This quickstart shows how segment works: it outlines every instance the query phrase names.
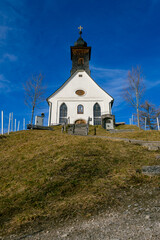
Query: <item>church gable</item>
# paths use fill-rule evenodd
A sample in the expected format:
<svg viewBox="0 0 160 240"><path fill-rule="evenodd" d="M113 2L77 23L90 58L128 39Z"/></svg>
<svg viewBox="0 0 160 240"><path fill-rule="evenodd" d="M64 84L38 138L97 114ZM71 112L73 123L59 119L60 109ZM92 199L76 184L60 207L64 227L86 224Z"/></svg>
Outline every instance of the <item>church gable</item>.
<svg viewBox="0 0 160 240"><path fill-rule="evenodd" d="M78 97L89 99L87 98L92 98L94 99L95 97L101 99L103 98L107 98L109 102L113 100L113 98L98 85L85 71L78 71L68 79L59 89L48 98L48 102L49 101L53 98L80 98Z"/></svg>

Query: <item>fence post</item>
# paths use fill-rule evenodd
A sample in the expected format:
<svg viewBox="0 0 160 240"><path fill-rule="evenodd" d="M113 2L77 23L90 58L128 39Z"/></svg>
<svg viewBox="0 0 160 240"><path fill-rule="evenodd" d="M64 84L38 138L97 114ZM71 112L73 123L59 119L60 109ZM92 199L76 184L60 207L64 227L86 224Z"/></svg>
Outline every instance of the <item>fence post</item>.
<svg viewBox="0 0 160 240"><path fill-rule="evenodd" d="M25 118L23 118L23 130L25 130Z"/></svg>
<svg viewBox="0 0 160 240"><path fill-rule="evenodd" d="M157 116L157 125L159 131L159 120Z"/></svg>
<svg viewBox="0 0 160 240"><path fill-rule="evenodd" d="M13 133L13 111L11 114L11 130Z"/></svg>
<svg viewBox="0 0 160 240"><path fill-rule="evenodd" d="M15 124L14 131L16 131L16 118L15 120Z"/></svg>
<svg viewBox="0 0 160 240"><path fill-rule="evenodd" d="M9 136L10 129L10 125L11 117L11 113L9 113L9 117L8 130L8 134Z"/></svg>
<svg viewBox="0 0 160 240"><path fill-rule="evenodd" d="M19 131L20 123L20 121L18 121L18 126L17 131Z"/></svg>
<svg viewBox="0 0 160 240"><path fill-rule="evenodd" d="M3 111L1 111L1 132L3 136Z"/></svg>
<svg viewBox="0 0 160 240"><path fill-rule="evenodd" d="M132 113L132 126L133 124L133 117L134 117Z"/></svg>

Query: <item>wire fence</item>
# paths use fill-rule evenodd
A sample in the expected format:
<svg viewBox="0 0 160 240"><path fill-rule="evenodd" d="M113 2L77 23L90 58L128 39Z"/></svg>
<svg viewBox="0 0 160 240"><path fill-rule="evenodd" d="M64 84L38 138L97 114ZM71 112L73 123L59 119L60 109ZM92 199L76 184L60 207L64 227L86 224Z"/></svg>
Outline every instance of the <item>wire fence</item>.
<svg viewBox="0 0 160 240"><path fill-rule="evenodd" d="M129 117L129 125L137 125L137 119L136 121L135 116L133 113L130 119ZM143 124L144 128L143 126L144 130L147 130L147 125L148 127L147 121L147 117L145 117L144 120ZM160 130L160 126L159 122L160 122L158 117L154 119L156 120L157 131L158 130ZM142 125L142 122L141 123Z"/></svg>

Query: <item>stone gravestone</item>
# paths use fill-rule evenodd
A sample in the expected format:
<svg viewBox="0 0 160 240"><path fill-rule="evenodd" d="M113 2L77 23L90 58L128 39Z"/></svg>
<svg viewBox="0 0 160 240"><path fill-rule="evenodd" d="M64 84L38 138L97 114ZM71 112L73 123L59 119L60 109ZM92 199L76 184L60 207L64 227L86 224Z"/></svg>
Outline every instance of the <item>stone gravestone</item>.
<svg viewBox="0 0 160 240"><path fill-rule="evenodd" d="M151 176L160 175L160 165L156 165L152 166L146 166L142 167L142 173L145 175Z"/></svg>

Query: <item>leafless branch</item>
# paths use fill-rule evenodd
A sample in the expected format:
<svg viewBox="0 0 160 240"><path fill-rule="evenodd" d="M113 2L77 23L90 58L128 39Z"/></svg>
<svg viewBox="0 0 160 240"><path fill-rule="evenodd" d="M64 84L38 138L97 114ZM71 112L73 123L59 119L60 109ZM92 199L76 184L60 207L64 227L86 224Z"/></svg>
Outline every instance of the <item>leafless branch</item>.
<svg viewBox="0 0 160 240"><path fill-rule="evenodd" d="M138 66L135 68L132 67L132 70L128 72L128 76L126 84L126 87L124 87L123 92L123 97L125 100L125 101L129 103L129 105L136 109L137 113L137 117L138 127L140 127L139 113L140 103L145 89L143 81L142 70L140 66Z"/></svg>
<svg viewBox="0 0 160 240"><path fill-rule="evenodd" d="M41 73L38 75L32 75L32 78L27 81L25 86L22 87L24 87L25 95L25 101L24 101L26 105L32 108L32 110L31 125L33 122L33 118L35 107L37 107L40 103L44 101L44 96L45 88L42 84L42 82L44 78Z"/></svg>

